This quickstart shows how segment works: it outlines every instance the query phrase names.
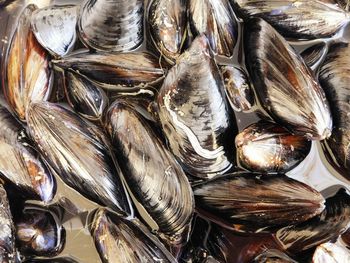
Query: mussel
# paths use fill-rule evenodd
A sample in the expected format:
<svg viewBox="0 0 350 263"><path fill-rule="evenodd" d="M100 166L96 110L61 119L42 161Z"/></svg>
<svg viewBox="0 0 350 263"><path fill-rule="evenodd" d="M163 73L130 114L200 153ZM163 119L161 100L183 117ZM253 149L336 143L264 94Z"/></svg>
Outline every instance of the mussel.
<svg viewBox="0 0 350 263"><path fill-rule="evenodd" d="M314 140L322 140L331 136L332 124L332 119L328 103L325 97L323 90L314 78L312 73L300 57L278 32L273 29L268 23L259 18L253 18L246 23L244 29L244 39L246 59L246 64L259 99L262 106L276 122L281 124L293 133L302 135Z"/></svg>
<svg viewBox="0 0 350 263"><path fill-rule="evenodd" d="M224 95L224 84L218 68L215 62L206 37L202 35L194 40L189 50L188 50L179 57L176 64L168 73L159 92L158 99L159 115L162 126L172 151L183 167L185 171L194 176L202 178L209 178L219 174L223 174L232 167L234 152L233 139L236 132L235 120Z"/></svg>
<svg viewBox="0 0 350 263"><path fill-rule="evenodd" d="M306 64L307 65L311 68L312 68L320 62L320 60L327 51L326 44L323 42L321 42L306 49L300 54L301 56L304 60Z"/></svg>
<svg viewBox="0 0 350 263"><path fill-rule="evenodd" d="M326 208L321 214L309 220L296 225L288 226L277 231L276 236L282 247L291 253L300 253L328 241L330 241L336 238L350 227L350 197L344 190L340 190L336 195L327 199L325 204Z"/></svg>
<svg viewBox="0 0 350 263"><path fill-rule="evenodd" d="M203 216L225 227L242 232L260 232L264 227L267 232L269 227L284 226L305 221L321 213L324 208L324 199L320 193L307 185L282 175L276 176L262 175L244 172L237 172L232 174L228 174L194 186L194 192L197 210Z"/></svg>
<svg viewBox="0 0 350 263"><path fill-rule="evenodd" d="M32 198L48 202L53 198L56 190L56 183L55 179L35 148L34 143L30 140L21 124L11 114L4 106L0 105L0 121L1 125L0 130L0 177L13 185L21 192Z"/></svg>
<svg viewBox="0 0 350 263"><path fill-rule="evenodd" d="M313 263L338 263L344 262L342 263L350 262L350 252L347 248L336 243L332 243L328 242L320 245L317 247L314 253L312 260Z"/></svg>
<svg viewBox="0 0 350 263"><path fill-rule="evenodd" d="M29 105L34 101L44 101L48 99L52 89L51 87L53 74L49 66L49 54L40 46L30 28L30 20L31 16L36 9L35 5L31 4L26 6L20 15L18 24L6 54L3 66L3 81L2 83L4 95L8 103L19 119L22 121L26 121L26 112Z"/></svg>
<svg viewBox="0 0 350 263"><path fill-rule="evenodd" d="M350 178L350 114L350 88L349 84L350 78L349 74L347 73L350 69L350 43L339 43L331 46L324 62L319 71L319 79L322 86L330 103L333 118L334 126L331 137L327 140L324 145L329 158L341 172L345 177Z"/></svg>
<svg viewBox="0 0 350 263"><path fill-rule="evenodd" d="M194 200L192 190L186 176L181 167L152 130L148 123L129 105L125 102L117 100L108 110L107 119L108 128L116 152L116 156L132 194L147 212L154 222L158 229L159 234L164 236L167 243L171 245L180 245L187 242L192 217L194 209ZM141 216L145 216L143 211L139 211Z"/></svg>
<svg viewBox="0 0 350 263"><path fill-rule="evenodd" d="M260 121L260 122L250 125L237 135L235 141L239 163L245 168L252 171L269 173L273 172L278 173L284 173L292 169L305 159L311 148L311 142L304 137L303 136L293 135L286 129L272 122Z"/></svg>
<svg viewBox="0 0 350 263"><path fill-rule="evenodd" d="M281 251L274 249L270 249L272 250L267 250L262 253L256 257L253 261L253 263L296 263L298 262L292 259L287 255Z"/></svg>
<svg viewBox="0 0 350 263"><path fill-rule="evenodd" d="M130 221L118 216L115 214L103 209L98 209L91 226L91 232L95 242L95 245L99 253L103 263L136 262L145 262L149 263L158 262L171 262L175 263L177 261L172 256L158 240L137 221Z"/></svg>
<svg viewBox="0 0 350 263"><path fill-rule="evenodd" d="M78 21L78 30L80 38L86 45L96 50L123 51L134 49L142 43L143 39L143 0L85 0L82 5Z"/></svg>
<svg viewBox="0 0 350 263"><path fill-rule="evenodd" d="M350 7L350 3L349 0L334 0L334 1L338 6L342 8L346 11L349 11Z"/></svg>
<svg viewBox="0 0 350 263"><path fill-rule="evenodd" d="M175 60L181 53L187 36L187 19L186 0L153 0L149 8L148 21L150 29L150 33L153 41L158 49L161 55L164 55L167 59L171 60Z"/></svg>
<svg viewBox="0 0 350 263"><path fill-rule="evenodd" d="M78 191L82 195L96 202L122 212L131 213L132 209L122 181L121 174L111 151L111 145L99 127L57 104L46 102L32 103L28 111L28 128L31 136L39 146L40 151L50 165L67 185Z"/></svg>
<svg viewBox="0 0 350 263"><path fill-rule="evenodd" d="M268 22L280 32L284 37L300 39L308 39L321 38L333 35L350 19L347 13L336 5L325 1L317 0L280 0L282 1L270 0L263 1L259 0L236 0L235 4L240 13L245 17L260 17Z"/></svg>
<svg viewBox="0 0 350 263"><path fill-rule="evenodd" d="M68 257L59 257L59 258L41 259L30 259L23 262L25 263L80 263L72 258Z"/></svg>

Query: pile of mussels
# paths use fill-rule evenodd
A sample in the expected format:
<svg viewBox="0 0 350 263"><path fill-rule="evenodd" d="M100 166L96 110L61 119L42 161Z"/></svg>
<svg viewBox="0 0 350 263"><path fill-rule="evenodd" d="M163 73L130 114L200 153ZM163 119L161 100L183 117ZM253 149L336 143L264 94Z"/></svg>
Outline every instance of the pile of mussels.
<svg viewBox="0 0 350 263"><path fill-rule="evenodd" d="M55 5L39 8L34 4L21 4L0 0L1 10L11 12L15 4L20 7L12 31L2 39L7 49L1 57L2 98L0 108L0 262L185 262L189 263L282 262L350 262L350 196L345 187L326 197L309 185L284 175L305 160L315 142L322 146L325 161L347 182L350 177L350 43L346 35L350 18L347 1L320 0L152 0L87 0L75 5ZM99 256L83 259L73 254L78 250L88 253L92 250ZM238 129L238 117L253 120L242 129ZM82 231L91 241L90 247L77 237ZM77 229L74 233L66 226Z"/></svg>

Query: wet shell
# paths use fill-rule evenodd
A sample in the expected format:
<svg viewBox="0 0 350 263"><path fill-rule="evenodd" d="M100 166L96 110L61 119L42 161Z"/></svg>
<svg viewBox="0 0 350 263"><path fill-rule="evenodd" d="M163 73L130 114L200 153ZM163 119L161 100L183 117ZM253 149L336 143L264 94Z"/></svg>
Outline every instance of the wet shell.
<svg viewBox="0 0 350 263"><path fill-rule="evenodd" d="M116 263L123 262L127 263L140 262L150 263L157 262L171 262L175 263L176 261L158 240L152 237L151 233L136 221L129 221L112 213L102 209L99 209L96 213L91 229L91 232L95 242L96 247L103 263Z"/></svg>
<svg viewBox="0 0 350 263"><path fill-rule="evenodd" d="M277 239L283 247L285 249L292 253L300 253L323 243L334 239L347 230L350 225L350 196L345 193L345 191L339 191L336 195L326 200L326 209L319 215L305 222L292 226L288 226L277 231L276 235Z"/></svg>
<svg viewBox="0 0 350 263"><path fill-rule="evenodd" d="M273 172L282 173L289 171L303 161L310 151L311 143L304 136L293 135L281 126L270 122L261 121L255 124L250 125L237 135L235 140L238 158L241 165L245 168L252 171L269 173Z"/></svg>
<svg viewBox="0 0 350 263"><path fill-rule="evenodd" d="M234 154L233 138L236 132L235 121L224 94L224 84L218 68L210 51L207 40L204 35L195 39L189 50L180 56L175 66L170 70L165 79L158 96L158 101L159 115L164 132L167 137L170 147L172 151L183 167L185 171L196 177L209 178L219 174L223 174L232 167L232 162Z"/></svg>
<svg viewBox="0 0 350 263"><path fill-rule="evenodd" d="M229 57L233 55L233 49L237 40L237 23L235 17L228 0L223 0L219 1L213 0L189 0L189 14L191 29L195 36L202 34L206 35L210 44L210 46L215 54L217 54Z"/></svg>
<svg viewBox="0 0 350 263"><path fill-rule="evenodd" d="M74 71L68 70L65 76L66 80L65 91L68 102L73 109L82 116L92 121L96 121L101 120L103 114L105 110L108 105L108 98L104 91L99 87L95 85L90 81L80 74Z"/></svg>
<svg viewBox="0 0 350 263"><path fill-rule="evenodd" d="M52 73L49 67L49 57L47 52L38 43L30 29L30 18L36 7L35 5L28 5L21 14L17 28L12 38L5 60L4 72L3 89L6 100L21 121L25 121L26 117L26 111L30 103L34 101L44 101L49 98L51 91Z"/></svg>
<svg viewBox="0 0 350 263"><path fill-rule="evenodd" d="M100 204L129 213L132 211L124 188L119 170L115 163L114 158L111 152L111 147L100 128L59 105L47 102L32 103L28 113L28 127L32 137L38 145L42 154L50 165L68 186L73 188L86 197Z"/></svg>
<svg viewBox="0 0 350 263"><path fill-rule="evenodd" d="M56 190L56 181L42 160L35 148L33 143L29 139L23 127L10 113L6 108L0 105L0 173L2 178L16 186L19 191L28 194L32 198L48 202L53 198Z"/></svg>
<svg viewBox="0 0 350 263"><path fill-rule="evenodd" d="M318 246L314 253L312 260L313 263L338 263L344 262L342 263L350 262L350 251L345 247L338 244L330 243L325 243L323 244Z"/></svg>
<svg viewBox="0 0 350 263"><path fill-rule="evenodd" d="M198 185L194 187L195 200L200 214L214 221L234 230L245 232L244 227L259 229L265 227L294 224L298 222L302 222L322 212L324 208L324 200L321 194L307 185L282 175L278 176L265 176L249 173L235 173L219 177Z"/></svg>
<svg viewBox="0 0 350 263"><path fill-rule="evenodd" d="M348 0L335 0L335 2L338 6L342 8L346 11L349 11L350 7L350 1Z"/></svg>
<svg viewBox="0 0 350 263"><path fill-rule="evenodd" d="M56 217L51 212L42 210L34 209L25 209L25 210L19 221L16 224L16 241L18 245L20 252L24 255L50 256L54 256L60 253L64 243L65 233L64 229L57 221Z"/></svg>
<svg viewBox="0 0 350 263"><path fill-rule="evenodd" d="M67 257L62 257L58 258L42 259L32 259L24 261L26 263L44 263L42 262L51 263L79 263L79 262L71 258Z"/></svg>
<svg viewBox="0 0 350 263"><path fill-rule="evenodd" d="M56 5L43 8L35 11L32 16L31 20L31 24L33 32L36 38L41 45L48 51L53 55L58 57L63 56L70 52L73 48L76 41L76 29L75 31L77 20L78 6L70 5L65 5L55 6Z"/></svg>
<svg viewBox="0 0 350 263"><path fill-rule="evenodd" d="M163 55L167 58L171 60L175 60L179 56L181 52L186 39L187 33L187 19L186 0L153 0L149 10L148 21L150 29L151 36L159 51Z"/></svg>
<svg viewBox="0 0 350 263"><path fill-rule="evenodd" d="M269 250L265 251L258 256L253 260L253 263L296 263L298 262L292 259L287 255L281 251L273 249L271 250Z"/></svg>
<svg viewBox="0 0 350 263"><path fill-rule="evenodd" d="M116 101L109 110L107 120L109 132L113 140L117 157L129 187L133 195L154 221L159 228L158 232L162 235L165 235L166 242L172 245L176 245L187 242L192 217L194 210L194 200L192 190L186 176L181 167L152 130L148 123L135 111L127 104L120 101ZM139 211L142 217L142 211Z"/></svg>
<svg viewBox="0 0 350 263"><path fill-rule="evenodd" d="M314 68L320 61L320 60L327 51L326 44L323 42L312 46L306 49L301 53L301 57L303 58L305 62L310 68Z"/></svg>
<svg viewBox="0 0 350 263"><path fill-rule="evenodd" d="M244 39L246 59L246 64L248 69L261 104L274 120L290 130L293 133L303 135L310 139L319 140L323 140L331 135L332 125L332 119L329 107L322 89L314 78L310 70L287 42L267 23L263 19L255 18L245 24L245 35Z"/></svg>
<svg viewBox="0 0 350 263"><path fill-rule="evenodd" d="M127 90L138 86L142 87L148 84L158 81L164 77L164 72L156 57L148 53L143 52L123 53L93 53L82 52L63 58L60 60L53 60L53 63L58 67L65 69L72 69L85 76L99 86L108 90Z"/></svg>
<svg viewBox="0 0 350 263"><path fill-rule="evenodd" d="M297 0L269 0L265 1L259 0L237 0L235 3L241 13L245 16L261 17L277 29L282 36L293 38L304 38L308 39L319 38L330 36L337 32L348 20L348 14L334 4L326 3L323 1Z"/></svg>
<svg viewBox="0 0 350 263"><path fill-rule="evenodd" d="M78 22L78 31L82 42L96 50L125 51L134 49L142 43L143 39L143 0L86 0L82 6Z"/></svg>
<svg viewBox="0 0 350 263"><path fill-rule="evenodd" d="M331 46L324 63L321 67L319 73L319 77L321 85L325 91L330 104L333 118L334 126L331 137L326 141L327 151L330 155L331 159L341 171L343 175L349 178L350 172L350 113L350 87L349 85L350 77L349 73L350 69L350 45L347 43L340 43Z"/></svg>
<svg viewBox="0 0 350 263"><path fill-rule="evenodd" d="M234 66L221 66L220 68L224 81L226 94L231 106L234 110L239 112L242 111L249 111L254 104L254 93L250 85L250 82L248 76L242 68Z"/></svg>

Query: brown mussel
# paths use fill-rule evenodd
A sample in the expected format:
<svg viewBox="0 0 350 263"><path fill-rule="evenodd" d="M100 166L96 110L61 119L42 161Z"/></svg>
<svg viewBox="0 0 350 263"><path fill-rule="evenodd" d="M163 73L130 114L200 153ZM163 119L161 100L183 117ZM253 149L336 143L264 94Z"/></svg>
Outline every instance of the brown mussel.
<svg viewBox="0 0 350 263"><path fill-rule="evenodd" d="M263 175L246 172L236 172L236 173L224 175L194 186L194 192L196 204L196 208L201 215L223 226L239 232L261 232L264 230L269 231L268 227L285 226L305 221L321 213L324 208L324 199L321 194L309 186L283 175L274 176L270 175Z"/></svg>
<svg viewBox="0 0 350 263"><path fill-rule="evenodd" d="M350 78L348 71L350 71L350 43L338 43L331 46L324 62L320 67L319 76L320 83L323 88L330 103L334 126L331 137L325 141L324 146L327 156L340 172L350 180L350 108L350 88L349 84Z"/></svg>
<svg viewBox="0 0 350 263"><path fill-rule="evenodd" d="M310 139L317 140L322 140L331 136L332 124L332 118L327 100L323 91L310 70L299 56L281 35L266 22L259 18L253 18L246 23L244 29L244 39L246 60L246 64L259 99L262 106L275 121L285 127L293 133L305 136Z"/></svg>
<svg viewBox="0 0 350 263"><path fill-rule="evenodd" d="M312 262L315 263L335 263L340 262L338 263L344 262L342 263L350 262L350 250L347 248L341 245L336 243L332 243L328 242L320 245L317 247L313 255Z"/></svg>
<svg viewBox="0 0 350 263"><path fill-rule="evenodd" d="M28 128L31 136L37 144L44 158L66 184L91 200L103 205L107 206L118 211L122 211L128 214L132 212L132 208L129 202L129 198L125 190L120 169L117 165L112 152L112 147L100 128L71 111L57 104L46 102L32 103L28 112Z"/></svg>
<svg viewBox="0 0 350 263"><path fill-rule="evenodd" d="M143 39L143 11L144 9L142 0L85 0L82 4L78 21L78 30L80 38L86 45L96 50L123 51L134 49L142 43Z"/></svg>
<svg viewBox="0 0 350 263"><path fill-rule="evenodd" d="M152 263L155 262L170 262L174 263L177 261L173 257L165 248L144 226L136 220L130 221L118 216L115 214L103 209L98 209L95 215L91 227L91 233L94 239L96 247L103 263L138 262Z"/></svg>
<svg viewBox="0 0 350 263"><path fill-rule="evenodd" d="M164 55L167 59L171 60L175 60L181 53L186 40L187 34L187 19L186 0L153 0L150 5L148 17L149 29L152 39L159 51L161 55Z"/></svg>
<svg viewBox="0 0 350 263"><path fill-rule="evenodd" d="M311 142L302 136L294 135L284 128L272 122L260 121L260 122L250 125L237 135L235 141L239 163L245 168L252 171L268 173L284 173L292 169L305 159L311 148Z"/></svg>
<svg viewBox="0 0 350 263"><path fill-rule="evenodd" d="M146 217L145 212L149 214L150 218L154 221L155 225L150 227L156 227L159 234L169 245L180 245L187 242L189 234L191 221L194 210L194 199L192 190L187 178L181 167L153 131L151 127L130 105L125 102L116 100L108 110L107 119L107 128L111 136L117 159L124 174L127 183L132 195L145 211L139 210L141 217Z"/></svg>
<svg viewBox="0 0 350 263"><path fill-rule="evenodd" d="M310 39L326 37L335 34L349 19L349 15L343 10L336 5L325 1L317 0L268 0L264 1L258 0L236 0L234 4L241 14L245 17L261 17L269 23L279 31L279 33L285 37L300 39Z"/></svg>
<svg viewBox="0 0 350 263"><path fill-rule="evenodd" d="M194 40L190 48L177 59L177 63L168 73L159 92L158 99L159 117L165 134L168 140L171 150L183 167L185 171L194 176L202 178L209 178L219 174L223 174L232 167L234 152L233 139L236 133L235 119L226 100L224 92L224 84L220 73L209 47L209 44L206 37L202 35Z"/></svg>
<svg viewBox="0 0 350 263"><path fill-rule="evenodd" d="M17 27L7 51L3 66L3 81L2 83L4 95L10 107L21 121L25 121L27 108L34 101L44 101L48 99L51 93L52 76L52 72L49 66L49 54L40 46L30 28L30 20L33 13L38 7L32 4L25 7L20 16Z"/></svg>
<svg viewBox="0 0 350 263"><path fill-rule="evenodd" d="M262 253L253 260L253 263L296 263L298 262L292 259L287 255L281 251L273 249L269 250L267 250Z"/></svg>
<svg viewBox="0 0 350 263"><path fill-rule="evenodd" d="M213 0L189 0L189 16L192 33L196 36L203 34L206 35L211 48L215 54L221 55L229 57L232 56L234 47L237 41L238 29L236 18L231 8L229 0L223 0L219 1Z"/></svg>
<svg viewBox="0 0 350 263"><path fill-rule="evenodd" d="M54 196L56 189L56 183L55 179L41 157L36 149L34 143L29 138L24 128L4 106L0 105L0 177L7 182L9 182L24 194L34 199L38 199L48 203Z"/></svg>

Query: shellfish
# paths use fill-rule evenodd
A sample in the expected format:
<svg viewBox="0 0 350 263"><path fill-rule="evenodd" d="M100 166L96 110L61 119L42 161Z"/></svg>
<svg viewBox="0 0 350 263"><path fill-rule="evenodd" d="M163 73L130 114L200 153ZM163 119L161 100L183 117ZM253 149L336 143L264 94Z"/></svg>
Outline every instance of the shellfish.
<svg viewBox="0 0 350 263"><path fill-rule="evenodd" d="M347 248L336 243L332 243L328 242L330 243L325 243L318 246L315 251L312 260L313 263L331 263L342 262L347 263L345 262L350 262L350 252Z"/></svg>

